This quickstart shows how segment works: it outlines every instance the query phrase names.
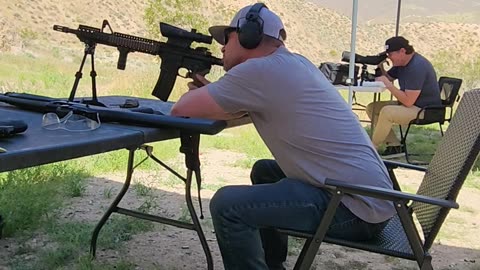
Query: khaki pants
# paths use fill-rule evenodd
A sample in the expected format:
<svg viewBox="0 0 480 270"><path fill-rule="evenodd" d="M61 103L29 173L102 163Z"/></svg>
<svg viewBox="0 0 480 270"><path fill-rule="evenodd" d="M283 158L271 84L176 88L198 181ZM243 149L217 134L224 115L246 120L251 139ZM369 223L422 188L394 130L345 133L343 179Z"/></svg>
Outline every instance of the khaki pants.
<svg viewBox="0 0 480 270"><path fill-rule="evenodd" d="M415 106L409 107L399 105L399 101L380 101L378 102L367 104L366 112L370 119L372 119L373 112L375 115L373 127L374 132L372 136L372 142L377 149L383 142L388 146L396 146L400 145L400 141L396 136L392 128L395 123L406 127L410 121L416 118L420 108Z"/></svg>

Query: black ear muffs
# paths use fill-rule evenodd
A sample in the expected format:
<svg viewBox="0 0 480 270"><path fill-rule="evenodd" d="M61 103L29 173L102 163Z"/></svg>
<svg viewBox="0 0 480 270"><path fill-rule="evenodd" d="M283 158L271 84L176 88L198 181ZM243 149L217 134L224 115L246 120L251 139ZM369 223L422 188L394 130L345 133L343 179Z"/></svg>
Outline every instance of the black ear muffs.
<svg viewBox="0 0 480 270"><path fill-rule="evenodd" d="M260 43L263 37L263 25L264 23L262 19L259 14L262 8L267 8L265 4L261 3L255 3L250 9L247 13L245 17L246 22L240 27L239 26L240 19L237 23L237 27L238 37L240 45L246 49L255 49Z"/></svg>

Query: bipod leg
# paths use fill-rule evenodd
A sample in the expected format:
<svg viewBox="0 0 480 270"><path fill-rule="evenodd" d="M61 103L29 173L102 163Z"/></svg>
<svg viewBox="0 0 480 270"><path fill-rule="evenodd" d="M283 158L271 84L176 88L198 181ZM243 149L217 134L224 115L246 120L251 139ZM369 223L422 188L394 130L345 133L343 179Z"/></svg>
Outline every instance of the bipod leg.
<svg viewBox="0 0 480 270"><path fill-rule="evenodd" d="M90 73L92 86L92 99L90 100L82 100L82 103L92 105L104 107L106 107L104 104L98 101L96 85L96 78L97 74L95 70L94 55L94 51L92 51L91 54L91 69Z"/></svg>
<svg viewBox="0 0 480 270"><path fill-rule="evenodd" d="M200 241L206 257L207 263L207 270L213 270L213 262L210 250L200 223L193 205L191 194L191 187L193 171L189 169L187 169L186 187L185 192L185 197L187 205L194 227L195 231L196 231Z"/></svg>
<svg viewBox="0 0 480 270"><path fill-rule="evenodd" d="M194 229L197 233L207 260L207 270L213 270L213 262L210 250L197 215L193 206L191 194L191 186L193 173L195 173L195 177L197 182L199 204L201 213L201 217L203 220L203 212L200 193L201 185L201 179L199 155L199 146L200 134L188 134L181 132L180 136L181 142L180 152L185 153L185 162L187 169L187 174L185 186L186 188L185 193L185 197L187 205L194 227Z"/></svg>
<svg viewBox="0 0 480 270"><path fill-rule="evenodd" d="M87 56L88 55L93 53L95 49L95 44L91 45L86 43L85 45L84 54L79 69L76 73L75 76L75 80L71 90L70 95L68 99L68 101L73 102L75 97L76 92L79 82L82 77L82 73L83 67L85 63Z"/></svg>
<svg viewBox="0 0 480 270"><path fill-rule="evenodd" d="M113 212L116 212L118 208L118 205L128 190L130 184L134 169L134 154L137 149L129 149L129 153L127 169L127 173L124 185L117 196L96 226L92 234L91 242L90 247L90 253L93 259L95 258L96 252L96 245L98 236L101 229Z"/></svg>
<svg viewBox="0 0 480 270"><path fill-rule="evenodd" d="M97 96L96 85L96 77L97 75L95 70L94 59L94 53L92 53L91 56L91 71L90 73L92 85L92 101L94 102L98 102Z"/></svg>

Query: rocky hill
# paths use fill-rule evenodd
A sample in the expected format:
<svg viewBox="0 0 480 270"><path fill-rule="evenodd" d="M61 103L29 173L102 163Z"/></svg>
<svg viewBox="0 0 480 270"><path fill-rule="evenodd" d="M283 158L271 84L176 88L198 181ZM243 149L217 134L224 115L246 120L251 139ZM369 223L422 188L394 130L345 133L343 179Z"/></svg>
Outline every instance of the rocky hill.
<svg viewBox="0 0 480 270"><path fill-rule="evenodd" d="M67 0L62 1L44 0L33 1L27 0L18 0L14 1L0 0L0 26L0 52L17 54L27 51L34 55L43 53L45 55L54 50L58 53L68 55L75 49L77 55L81 44L73 35L66 35L51 30L54 23L76 28L79 23L99 27L103 19L108 19L114 31L143 36L156 39L160 38L147 29L152 26L146 24L145 11L152 1L146 0L123 1L109 0L93 0L89 1ZM342 51L350 49L351 19L346 16L312 2L303 0L265 0L266 4L283 18L287 33L287 46L292 50L303 54L315 63L330 61L339 61ZM469 61L480 58L480 25L476 24L437 22L401 23L400 34L408 38L417 50L428 57L442 54L455 59L456 63L460 61ZM189 14L191 20L202 20L210 24L227 23L239 8L253 2L249 0L230 0L179 1L163 0L162 7L181 2L184 3L183 10L178 14ZM357 30L357 54L374 54L383 50L383 41L395 33L395 25L391 24L360 24ZM190 28L191 24L180 26ZM111 58L117 58L112 51Z"/></svg>
<svg viewBox="0 0 480 270"><path fill-rule="evenodd" d="M51 43L72 41L72 39L55 32L51 29L53 24L59 24L75 27L80 23L100 27L102 19L108 19L115 31L123 32L136 35L147 35L144 17L149 1L145 0L127 1L104 0L100 1L77 1L67 0L63 1L43 0L36 1L22 0L12 1L0 0L1 9L0 14L0 51L14 51L33 40L43 40ZM290 48L306 55L314 61L319 61L330 56L336 57L341 51L349 49L351 24L350 18L328 9L307 1L297 0L278 0L274 1L265 1L269 7L283 17L287 30L288 36L287 43ZM480 25L474 24L434 22L430 23L406 23L401 25L400 34L407 36L418 50L428 55L434 54L442 50L449 50L461 52L465 54L478 54L480 50ZM393 24L360 25L357 31L358 53L374 53L382 49L382 41L395 33ZM229 21L229 17L240 7L252 2L244 0L232 1L208 0L200 2L201 6L191 7L192 10L203 10L206 19L213 22Z"/></svg>

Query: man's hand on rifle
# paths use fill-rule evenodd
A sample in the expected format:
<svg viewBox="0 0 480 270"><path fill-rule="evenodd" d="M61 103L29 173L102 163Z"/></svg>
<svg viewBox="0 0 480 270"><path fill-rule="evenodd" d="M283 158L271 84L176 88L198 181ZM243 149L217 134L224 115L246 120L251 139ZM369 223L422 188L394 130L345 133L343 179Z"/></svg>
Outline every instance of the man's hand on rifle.
<svg viewBox="0 0 480 270"><path fill-rule="evenodd" d="M376 76L375 81L379 81L384 83L385 87L390 90L391 88L392 86L393 88L393 83L391 82L387 76L383 75L379 77L377 77Z"/></svg>
<svg viewBox="0 0 480 270"><path fill-rule="evenodd" d="M198 73L194 74L190 77L194 80L193 81L188 83L188 86L189 90L193 90L204 86L210 83L204 76Z"/></svg>
<svg viewBox="0 0 480 270"><path fill-rule="evenodd" d="M385 75L386 73L386 68L385 70L384 64L388 65L386 66L390 66L390 65L387 59L385 59L385 60L381 62L376 66L380 69L382 73L382 75Z"/></svg>

